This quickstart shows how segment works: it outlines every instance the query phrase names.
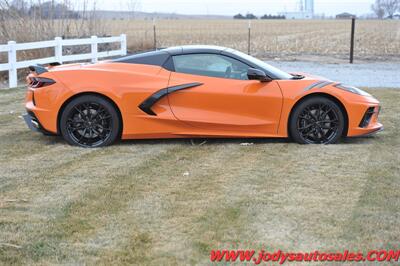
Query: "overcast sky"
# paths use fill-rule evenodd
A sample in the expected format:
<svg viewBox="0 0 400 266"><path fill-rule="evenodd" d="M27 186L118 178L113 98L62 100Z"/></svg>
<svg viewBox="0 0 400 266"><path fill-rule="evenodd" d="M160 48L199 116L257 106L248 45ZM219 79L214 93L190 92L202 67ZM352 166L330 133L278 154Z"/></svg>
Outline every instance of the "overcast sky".
<svg viewBox="0 0 400 266"><path fill-rule="evenodd" d="M139 11L150 12L160 12L188 14L212 14L231 15L239 13L245 13L250 12L259 15L267 13L274 13L282 11L294 11L298 6L299 0L96 0L97 9L118 10L127 10L129 3L139 2ZM347 12L354 13L358 15L370 12L370 7L374 0L314 0L315 13L319 14L332 15L342 12Z"/></svg>

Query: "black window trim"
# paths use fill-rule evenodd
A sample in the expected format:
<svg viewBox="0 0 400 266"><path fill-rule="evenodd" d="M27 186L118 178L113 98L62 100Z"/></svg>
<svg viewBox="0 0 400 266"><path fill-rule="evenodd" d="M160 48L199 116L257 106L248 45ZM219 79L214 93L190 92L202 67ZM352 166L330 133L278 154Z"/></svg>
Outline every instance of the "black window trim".
<svg viewBox="0 0 400 266"><path fill-rule="evenodd" d="M264 69L259 67L258 65L250 64L246 61L244 60L240 60L240 57L236 57L232 56L229 54L223 53L223 49L222 51L216 52L209 51L207 52L189 52L178 54L170 55L169 57L163 65L162 67L172 72L180 73L181 72L176 72L174 64L173 59L174 56L193 55L204 54L219 55L224 56L237 61L248 66L250 68L255 68L264 72L268 77L272 79L276 79L277 78L272 78L268 72Z"/></svg>
<svg viewBox="0 0 400 266"><path fill-rule="evenodd" d="M173 62L172 55L169 55L168 59L166 60L162 66L165 69L172 72L175 72L175 67Z"/></svg>

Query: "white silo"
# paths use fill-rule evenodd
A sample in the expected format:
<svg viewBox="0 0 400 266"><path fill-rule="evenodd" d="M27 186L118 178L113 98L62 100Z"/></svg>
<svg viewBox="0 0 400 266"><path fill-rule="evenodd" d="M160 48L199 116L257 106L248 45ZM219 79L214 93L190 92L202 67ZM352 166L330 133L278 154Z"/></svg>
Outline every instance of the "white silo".
<svg viewBox="0 0 400 266"><path fill-rule="evenodd" d="M312 15L314 12L314 0L305 0L305 10L306 12L310 12Z"/></svg>

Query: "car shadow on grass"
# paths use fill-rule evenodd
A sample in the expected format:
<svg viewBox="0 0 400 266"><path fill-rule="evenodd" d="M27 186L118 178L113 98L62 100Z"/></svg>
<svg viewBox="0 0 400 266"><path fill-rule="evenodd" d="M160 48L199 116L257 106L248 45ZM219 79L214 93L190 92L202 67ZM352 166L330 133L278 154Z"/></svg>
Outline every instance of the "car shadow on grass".
<svg viewBox="0 0 400 266"><path fill-rule="evenodd" d="M236 144L245 146L247 145L251 145L277 143L290 143L291 141L285 138L179 138L177 139L144 139L122 140L118 141L115 145L123 145L146 144L150 145L159 144L169 144L173 145L177 144L186 145L191 145L195 146L200 145L213 145Z"/></svg>
<svg viewBox="0 0 400 266"><path fill-rule="evenodd" d="M268 144L286 144L301 145L294 142L289 138L180 138L178 139L141 139L121 140L116 142L113 146L123 146L139 144L142 145L178 145L176 144L185 145L195 146L210 145L218 145L235 144L244 146ZM376 135L370 136L348 137L340 139L336 145L347 144L368 144L372 142L379 141L380 137ZM46 145L59 145L57 144L67 145L66 141L60 136L50 136L40 135L35 137Z"/></svg>
<svg viewBox="0 0 400 266"><path fill-rule="evenodd" d="M123 145L146 144L150 145L161 144L176 144L191 145L195 146L200 145L215 145L236 144L246 146L252 145L271 144L288 144L301 145L294 142L289 138L182 138L180 139L156 139L126 140L122 140L115 144L118 145ZM339 140L337 144L367 144L373 141L378 141L380 137L374 136L367 136L363 137L361 136L359 137L343 138Z"/></svg>

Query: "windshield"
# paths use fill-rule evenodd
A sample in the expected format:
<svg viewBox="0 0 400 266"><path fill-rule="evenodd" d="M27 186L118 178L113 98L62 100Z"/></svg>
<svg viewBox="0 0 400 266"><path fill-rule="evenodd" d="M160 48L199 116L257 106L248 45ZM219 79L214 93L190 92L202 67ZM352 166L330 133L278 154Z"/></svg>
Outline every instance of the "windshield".
<svg viewBox="0 0 400 266"><path fill-rule="evenodd" d="M267 72L266 74L270 73L275 77L273 78L282 79L291 79L294 77L290 74L285 72L266 63L258 59L241 52L236 50L233 50L232 52L246 60L262 68Z"/></svg>

